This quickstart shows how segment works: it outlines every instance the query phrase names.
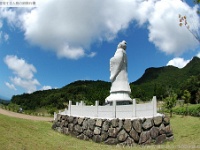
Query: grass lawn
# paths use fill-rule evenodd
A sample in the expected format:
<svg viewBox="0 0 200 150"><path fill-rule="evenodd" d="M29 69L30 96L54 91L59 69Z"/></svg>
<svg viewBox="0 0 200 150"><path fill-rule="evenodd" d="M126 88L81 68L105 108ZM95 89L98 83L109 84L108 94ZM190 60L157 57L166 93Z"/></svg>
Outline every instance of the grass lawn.
<svg viewBox="0 0 200 150"><path fill-rule="evenodd" d="M0 150L78 150L83 150L81 149L88 150L121 150L121 149L125 150L136 149L147 149L151 150L158 149L177 149L181 148L188 149L200 149L200 118L187 116L188 117L184 117L175 115L171 120L171 125L173 130L174 136L174 141L170 142L160 145L152 145L132 147L127 147L111 146L103 144L98 144L91 141L85 141L79 140L74 137L64 135L56 132L51 129L52 123L48 122L37 121L33 121L15 118L9 117L0 114Z"/></svg>

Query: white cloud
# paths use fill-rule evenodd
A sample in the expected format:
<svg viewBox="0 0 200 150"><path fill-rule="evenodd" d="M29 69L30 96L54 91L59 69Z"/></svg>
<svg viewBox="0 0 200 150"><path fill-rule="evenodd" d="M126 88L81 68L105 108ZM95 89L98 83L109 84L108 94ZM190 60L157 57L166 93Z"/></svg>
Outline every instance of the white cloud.
<svg viewBox="0 0 200 150"><path fill-rule="evenodd" d="M5 7L1 7L0 10L0 19L6 19L6 20L8 24L9 25L13 28L17 27L20 28L21 28L23 23L21 19L22 15L27 12L32 10L34 8L29 7L31 8L22 8L24 7L18 8L13 8Z"/></svg>
<svg viewBox="0 0 200 150"><path fill-rule="evenodd" d="M188 23L190 23L191 25L191 30L193 26L197 26L200 27L200 26L199 22L196 22L196 24L192 26L192 23L194 23L191 19L195 20L199 20L199 18L196 12L197 12L197 7L191 8L185 3L179 0L161 0L163 1L158 1L155 5L154 10L150 16L149 19L149 41L153 42L159 49L167 54L172 54L179 55L183 53L188 50L190 50L194 48L198 45L198 43L190 32L185 28L179 26L179 17L178 19L179 14L184 15L186 15L188 19Z"/></svg>
<svg viewBox="0 0 200 150"><path fill-rule="evenodd" d="M28 79L32 79L34 75L34 73L38 72L37 71L35 67L31 64L29 64L23 59L16 57L18 56L11 55L7 55L4 60L5 63L7 64L8 68L12 70L14 74L15 74L22 78Z"/></svg>
<svg viewBox="0 0 200 150"><path fill-rule="evenodd" d="M37 79L25 79L15 76L13 79L11 76L11 82L12 80L13 84L19 86L23 88L29 93L31 93L37 90L37 86L41 85L40 84Z"/></svg>
<svg viewBox="0 0 200 150"><path fill-rule="evenodd" d="M17 90L14 84L11 84L7 82L5 82L6 86L11 89L16 91Z"/></svg>
<svg viewBox="0 0 200 150"><path fill-rule="evenodd" d="M92 52L87 56L91 58L95 56L96 56L96 52Z"/></svg>
<svg viewBox="0 0 200 150"><path fill-rule="evenodd" d="M197 7L192 8L184 2L180 0L122 0L117 0L113 1L107 0L96 1L86 0L85 1L79 0L73 1L75 0L60 1L49 0L47 1L38 1L38 7L30 9L21 9L23 8L12 9L4 8L0 9L0 18L6 18L8 23L12 26L18 26L24 33L25 39L32 44L37 45L47 50L55 52L58 57L63 57L73 59L90 56L94 57L97 52L90 51L90 47L93 43L114 40L119 32L126 29L132 22L136 21L140 27L145 24L148 28L149 32L149 41L155 44L156 47L161 51L167 54L171 54L180 55L188 50L192 50L198 43L187 29L179 26L179 21L178 14L186 15L191 26L191 31L196 31L200 28L199 17L196 13Z"/></svg>
<svg viewBox="0 0 200 150"><path fill-rule="evenodd" d="M72 48L74 47L70 48L69 45L65 45L65 46L57 51L57 56L61 58L64 57L73 59L77 59L83 57L85 54L84 50L80 47L78 48Z"/></svg>
<svg viewBox="0 0 200 150"><path fill-rule="evenodd" d="M135 7L135 2L127 1L115 0L115 2L109 0L97 1L92 1L88 0L84 1L80 0L74 1L70 0L66 1L56 1L51 0L45 1L37 8L23 15L22 19L23 23L23 28L25 32L25 37L30 43L42 46L42 47L51 49L53 51L60 57L64 57L73 59L77 59L88 55L88 50L93 42L102 41L108 41L114 39L119 31L127 28L134 15L133 11Z"/></svg>
<svg viewBox="0 0 200 150"><path fill-rule="evenodd" d="M38 80L34 78L34 73L38 72L37 71L35 67L31 64L29 64L23 59L16 57L18 56L11 55L7 55L4 59L4 61L8 67L8 68L12 70L15 77L10 77L11 83L12 81L14 87L15 85L23 88L29 93L31 93L37 90L37 86L41 85L40 84ZM7 87L8 86L12 85L12 84L8 85L7 83Z"/></svg>
<svg viewBox="0 0 200 150"><path fill-rule="evenodd" d="M40 89L43 90L48 90L53 88L50 86L44 86Z"/></svg>
<svg viewBox="0 0 200 150"><path fill-rule="evenodd" d="M17 25L14 23L16 23L18 18L16 14L16 11L13 11L13 9L5 8L0 8L0 18L1 18L5 19L3 18L7 19L8 24L12 25L13 26Z"/></svg>
<svg viewBox="0 0 200 150"><path fill-rule="evenodd" d="M189 60L185 60L182 58L177 57L175 58L174 58L167 63L167 66L171 65L176 67L181 68L185 67L188 63L189 62L191 61Z"/></svg>

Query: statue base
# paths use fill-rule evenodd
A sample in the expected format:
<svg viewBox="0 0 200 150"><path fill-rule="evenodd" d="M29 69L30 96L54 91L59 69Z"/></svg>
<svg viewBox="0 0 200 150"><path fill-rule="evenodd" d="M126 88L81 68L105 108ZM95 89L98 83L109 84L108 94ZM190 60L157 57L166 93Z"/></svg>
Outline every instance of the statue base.
<svg viewBox="0 0 200 150"><path fill-rule="evenodd" d="M111 92L109 96L105 99L106 104L112 104L113 101L116 101L116 104L119 105L125 105L132 104L132 99L130 97L128 92Z"/></svg>

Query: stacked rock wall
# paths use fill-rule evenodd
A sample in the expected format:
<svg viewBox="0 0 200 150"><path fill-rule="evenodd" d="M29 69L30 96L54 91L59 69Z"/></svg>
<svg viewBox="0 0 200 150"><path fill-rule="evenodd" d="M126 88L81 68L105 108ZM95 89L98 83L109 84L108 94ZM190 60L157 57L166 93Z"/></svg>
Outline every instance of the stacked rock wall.
<svg viewBox="0 0 200 150"><path fill-rule="evenodd" d="M69 134L78 138L78 139L89 140L91 139L95 142L102 142L106 144L119 144L124 145L147 144L153 143L160 144L168 140L173 140L173 134L170 125L170 121L168 117L164 116L159 116L151 118L137 119L132 120L130 119L111 119L113 120L105 119L100 119L82 118L58 114L52 126L53 129L64 134L69 135Z"/></svg>

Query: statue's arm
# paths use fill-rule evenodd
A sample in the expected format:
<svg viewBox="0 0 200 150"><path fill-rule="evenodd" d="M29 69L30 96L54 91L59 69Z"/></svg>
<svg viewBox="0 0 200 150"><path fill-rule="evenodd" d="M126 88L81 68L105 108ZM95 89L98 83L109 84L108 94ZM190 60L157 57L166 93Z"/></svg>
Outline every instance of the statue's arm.
<svg viewBox="0 0 200 150"><path fill-rule="evenodd" d="M114 56L114 57L111 58L110 63L110 71L111 73L110 78L111 82L113 82L121 70L123 63L123 52L120 50L118 50L118 52L117 50Z"/></svg>

